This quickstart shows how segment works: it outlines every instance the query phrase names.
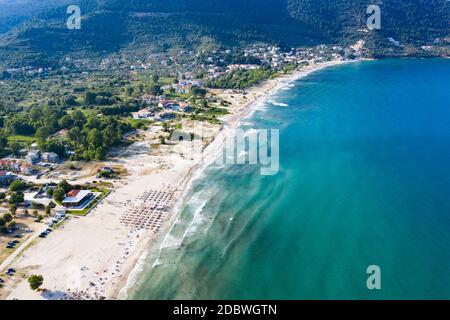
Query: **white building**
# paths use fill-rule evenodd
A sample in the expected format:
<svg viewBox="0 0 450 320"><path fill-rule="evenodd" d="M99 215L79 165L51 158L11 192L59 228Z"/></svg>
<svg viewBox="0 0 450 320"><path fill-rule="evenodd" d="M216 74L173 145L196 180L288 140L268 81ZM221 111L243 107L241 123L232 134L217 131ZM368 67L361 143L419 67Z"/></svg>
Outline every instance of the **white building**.
<svg viewBox="0 0 450 320"><path fill-rule="evenodd" d="M42 160L48 163L59 163L60 161L60 157L55 153L51 152L47 152L42 154Z"/></svg>

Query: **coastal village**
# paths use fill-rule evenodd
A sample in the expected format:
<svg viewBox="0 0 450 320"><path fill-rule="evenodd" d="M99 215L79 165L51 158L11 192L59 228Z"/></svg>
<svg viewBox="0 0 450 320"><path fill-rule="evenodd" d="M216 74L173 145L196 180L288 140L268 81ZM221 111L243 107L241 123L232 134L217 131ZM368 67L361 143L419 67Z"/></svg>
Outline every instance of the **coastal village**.
<svg viewBox="0 0 450 320"><path fill-rule="evenodd" d="M104 299L118 295L117 288L125 285L128 275L146 244L154 239L167 223L173 219L172 210L181 197L194 169L201 163L203 155L189 154L190 142L172 138L176 131L192 137L200 135L201 148L214 149L210 146L223 127L235 127L250 103L267 96L281 79L286 79L295 72L310 72L325 66L365 58L367 54L362 40L347 48L323 45L311 48L292 48L288 50L263 44L258 44L248 47L236 54L230 49L201 53L183 50L172 56L150 55L146 62L132 57L114 57L102 59L99 63L67 57L62 68L38 67L11 68L4 71L0 86L4 86L10 79L49 78L63 76L69 81L80 83L97 73L116 72L125 74L131 79L122 93L120 83L111 84L118 99L133 101L124 114L119 107L107 107L111 94L74 89L65 100L71 107L70 116L77 112L88 113L93 109L97 118L105 117L108 112L117 112L127 128L107 151L99 147L92 152L92 159L80 155L84 150L71 141L77 137L67 128L46 134L43 139L17 135L20 144L10 140L11 154L3 154L0 165L0 297L10 299L39 298L38 293L30 291L26 280L31 271L43 273L45 291L39 295L44 299ZM94 241L98 243L89 254L101 256L92 266L83 263L83 247ZM42 142L49 139L60 141L60 148L42 148ZM171 66L171 75L155 75L156 66ZM60 288L55 280L48 279L51 272L53 279L75 278ZM202 132L195 132L196 122L202 122L207 129ZM71 267L64 269L59 265L63 259L70 259ZM78 105L96 105L97 108L83 109ZM235 75L242 76L234 83ZM70 74L76 74L79 78L71 78ZM112 267L104 267L105 262Z"/></svg>

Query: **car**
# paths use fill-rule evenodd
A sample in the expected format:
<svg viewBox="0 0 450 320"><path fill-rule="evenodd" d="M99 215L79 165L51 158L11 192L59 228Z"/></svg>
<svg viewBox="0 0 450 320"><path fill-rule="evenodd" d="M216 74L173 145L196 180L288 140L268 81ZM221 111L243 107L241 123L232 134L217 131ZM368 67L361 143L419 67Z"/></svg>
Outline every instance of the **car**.
<svg viewBox="0 0 450 320"><path fill-rule="evenodd" d="M4 280L0 278L0 284L5 282L4 281Z"/></svg>
<svg viewBox="0 0 450 320"><path fill-rule="evenodd" d="M6 248L9 249L13 249L14 247L14 245L7 245Z"/></svg>
<svg viewBox="0 0 450 320"><path fill-rule="evenodd" d="M7 273L14 273L17 271L15 269L11 268L10 267L7 271Z"/></svg>
<svg viewBox="0 0 450 320"><path fill-rule="evenodd" d="M22 238L22 235L21 234L17 234L13 237L18 238Z"/></svg>
<svg viewBox="0 0 450 320"><path fill-rule="evenodd" d="M17 244L21 242L18 240L13 240L12 242L13 244Z"/></svg>
<svg viewBox="0 0 450 320"><path fill-rule="evenodd" d="M43 232L39 234L40 239L41 238L45 238L47 235L47 233Z"/></svg>

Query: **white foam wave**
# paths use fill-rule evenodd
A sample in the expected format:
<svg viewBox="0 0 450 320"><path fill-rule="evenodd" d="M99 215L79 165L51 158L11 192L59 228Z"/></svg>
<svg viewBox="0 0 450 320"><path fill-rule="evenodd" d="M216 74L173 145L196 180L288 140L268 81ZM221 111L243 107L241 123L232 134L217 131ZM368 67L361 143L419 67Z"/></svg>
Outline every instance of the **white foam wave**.
<svg viewBox="0 0 450 320"><path fill-rule="evenodd" d="M160 247L160 250L171 248L178 248L182 243L182 239L177 238L172 235L171 233L167 233Z"/></svg>
<svg viewBox="0 0 450 320"><path fill-rule="evenodd" d="M206 198L201 205L197 207L195 211L191 222L187 228L183 236L183 238L185 238L191 235L196 233L203 223L205 219L204 215L202 214L205 206L207 202Z"/></svg>
<svg viewBox="0 0 450 320"><path fill-rule="evenodd" d="M153 268L155 268L161 265L162 265L162 263L160 259L158 257L153 264L152 267Z"/></svg>
<svg viewBox="0 0 450 320"><path fill-rule="evenodd" d="M268 102L273 105L276 106L285 107L289 107L289 105L285 103L278 102L271 99L269 99Z"/></svg>

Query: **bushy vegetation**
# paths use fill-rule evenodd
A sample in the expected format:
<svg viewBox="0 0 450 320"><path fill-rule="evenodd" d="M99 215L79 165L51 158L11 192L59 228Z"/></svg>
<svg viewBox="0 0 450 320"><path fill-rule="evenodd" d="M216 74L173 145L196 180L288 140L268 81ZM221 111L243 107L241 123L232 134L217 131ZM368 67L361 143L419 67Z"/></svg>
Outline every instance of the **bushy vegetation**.
<svg viewBox="0 0 450 320"><path fill-rule="evenodd" d="M64 158L65 157L67 145L70 151L75 151L73 158L79 160L88 160L93 159L100 160L104 158L109 147L120 144L124 133L130 130L129 124L115 117L91 115L85 115L82 111L78 110L69 112L44 106L31 108L29 112L24 112L16 114L11 114L5 122L5 127L2 134L34 136L37 140L39 149L45 152L54 152ZM68 131L57 135L54 135L64 129ZM14 146L14 142L10 142L11 151Z"/></svg>
<svg viewBox="0 0 450 320"><path fill-rule="evenodd" d="M43 284L44 279L42 275L31 275L28 279L29 284L31 289L34 290L39 290L40 288Z"/></svg>
<svg viewBox="0 0 450 320"><path fill-rule="evenodd" d="M207 82L206 85L211 88L232 89L244 89L269 78L275 74L273 70L269 68L258 68L251 70L244 70L240 69L236 70L216 79L213 79Z"/></svg>

